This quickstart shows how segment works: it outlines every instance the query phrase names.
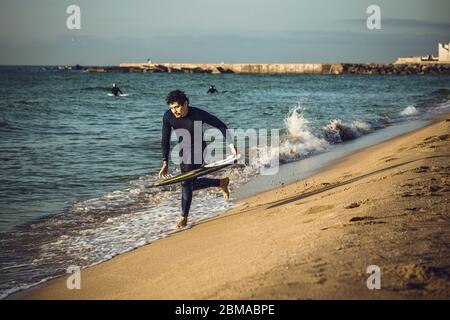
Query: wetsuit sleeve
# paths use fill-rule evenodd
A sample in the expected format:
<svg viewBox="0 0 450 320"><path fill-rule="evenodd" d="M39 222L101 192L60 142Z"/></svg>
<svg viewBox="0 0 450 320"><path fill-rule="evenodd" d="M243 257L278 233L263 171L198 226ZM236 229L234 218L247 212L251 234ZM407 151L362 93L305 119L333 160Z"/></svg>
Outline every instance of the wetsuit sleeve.
<svg viewBox="0 0 450 320"><path fill-rule="evenodd" d="M220 130L223 135L228 142L233 143L233 140L231 136L227 130L228 129L225 123L213 115L203 110L199 110L201 115L201 120L206 123Z"/></svg>
<svg viewBox="0 0 450 320"><path fill-rule="evenodd" d="M120 92L120 94L123 94L121 90L118 88L118 92Z"/></svg>
<svg viewBox="0 0 450 320"><path fill-rule="evenodd" d="M166 114L163 117L162 136L161 147L162 151L162 155L163 161L168 161L169 157L170 142L171 130L171 126Z"/></svg>

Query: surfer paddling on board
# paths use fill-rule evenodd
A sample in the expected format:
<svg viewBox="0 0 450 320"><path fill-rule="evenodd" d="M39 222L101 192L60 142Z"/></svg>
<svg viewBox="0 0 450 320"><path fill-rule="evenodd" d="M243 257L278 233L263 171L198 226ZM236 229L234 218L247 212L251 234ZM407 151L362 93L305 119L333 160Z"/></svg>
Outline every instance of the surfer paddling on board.
<svg viewBox="0 0 450 320"><path fill-rule="evenodd" d="M180 154L181 159L180 168L181 172L185 173L201 167L203 163L203 152L206 147L206 143L203 138L203 130L201 129L201 139L194 137L194 127L199 124L201 128L203 123L208 124L220 130L224 137L229 141L233 141L227 131L227 127L221 120L209 113L201 109L189 106L189 100L183 91L175 90L168 94L166 101L170 109L166 111L163 117L162 136L162 148L163 164L159 173L159 178L167 177L171 129L175 129L180 144L186 143L178 133L177 130L188 132L190 136L190 144L182 146ZM211 187L218 187L222 189L223 195L226 200L229 198L229 177L221 179L201 178L195 178L190 180L186 180L181 183L181 204L182 214L176 228L181 228L187 225L188 216L192 200L193 191ZM234 144L229 144L233 156L237 156L237 151ZM196 146L197 140L202 146Z"/></svg>
<svg viewBox="0 0 450 320"><path fill-rule="evenodd" d="M118 96L120 94L118 93L123 94L122 92L116 84L117 83L113 83L112 85L111 92L114 96Z"/></svg>

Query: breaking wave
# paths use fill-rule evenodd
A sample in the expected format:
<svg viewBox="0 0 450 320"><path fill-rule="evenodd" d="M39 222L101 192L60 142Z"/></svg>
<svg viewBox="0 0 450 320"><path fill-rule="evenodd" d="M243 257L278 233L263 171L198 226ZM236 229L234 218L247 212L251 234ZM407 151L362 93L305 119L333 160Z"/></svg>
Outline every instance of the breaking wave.
<svg viewBox="0 0 450 320"><path fill-rule="evenodd" d="M331 143L339 143L355 139L366 133L373 131L373 128L371 124L361 121L356 120L349 123L347 123L339 119L333 119L323 128L325 139Z"/></svg>
<svg viewBox="0 0 450 320"><path fill-rule="evenodd" d="M400 115L403 116L410 116L417 115L419 113L418 111L414 106L410 105L411 106L408 106L400 112Z"/></svg>

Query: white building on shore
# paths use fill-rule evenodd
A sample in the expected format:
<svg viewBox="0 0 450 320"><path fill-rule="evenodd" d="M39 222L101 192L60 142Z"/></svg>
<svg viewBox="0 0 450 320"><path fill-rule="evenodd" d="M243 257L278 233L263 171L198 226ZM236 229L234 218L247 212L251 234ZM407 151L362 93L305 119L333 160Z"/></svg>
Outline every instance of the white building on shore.
<svg viewBox="0 0 450 320"><path fill-rule="evenodd" d="M450 43L439 43L438 49L438 53L439 61L445 62L443 61L450 62Z"/></svg>
<svg viewBox="0 0 450 320"><path fill-rule="evenodd" d="M429 55L420 57L421 56L399 57L393 64L450 64L450 42L448 43L438 43L438 56L436 57L430 54Z"/></svg>

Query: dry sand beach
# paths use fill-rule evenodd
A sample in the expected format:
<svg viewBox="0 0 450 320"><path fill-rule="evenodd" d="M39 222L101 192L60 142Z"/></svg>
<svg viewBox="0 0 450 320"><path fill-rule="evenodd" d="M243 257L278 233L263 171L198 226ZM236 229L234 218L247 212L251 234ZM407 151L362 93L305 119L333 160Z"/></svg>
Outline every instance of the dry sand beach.
<svg viewBox="0 0 450 320"><path fill-rule="evenodd" d="M346 157L312 177L238 201L240 205L220 216L203 221L186 230L81 271L81 290L67 290L65 276L9 297L13 299L359 299L450 298L450 212L449 208L450 174L450 113L440 117L432 124L418 130L370 147ZM381 270L381 290L369 290L365 283L369 275L365 272L369 265L378 265Z"/></svg>

